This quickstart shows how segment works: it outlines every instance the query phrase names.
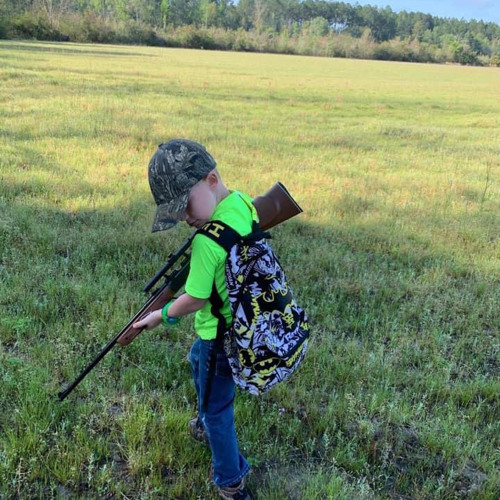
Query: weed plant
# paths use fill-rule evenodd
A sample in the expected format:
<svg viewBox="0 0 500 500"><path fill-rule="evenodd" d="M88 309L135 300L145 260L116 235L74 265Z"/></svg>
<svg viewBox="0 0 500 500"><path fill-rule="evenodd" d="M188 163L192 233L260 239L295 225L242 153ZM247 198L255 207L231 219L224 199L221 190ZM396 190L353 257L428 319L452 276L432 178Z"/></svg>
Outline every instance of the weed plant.
<svg viewBox="0 0 500 500"><path fill-rule="evenodd" d="M498 499L500 490L499 215L500 71L493 69L150 48L0 41L0 497L5 498L81 498L180 499L215 498L207 449L188 438L187 425L196 408L186 355L194 338L192 317L175 329L145 332L128 347L114 349L62 404L56 396L122 327L144 300L141 288L191 232L183 226L162 234L150 234L154 206L147 181L147 163L159 142L184 136L204 143L213 154L228 185L257 196L281 179L304 209L305 213L273 230L273 243L299 300L310 314L313 342L304 364L291 380L258 399L239 393L235 408L240 445L254 467L249 486L259 500L304 499Z"/></svg>

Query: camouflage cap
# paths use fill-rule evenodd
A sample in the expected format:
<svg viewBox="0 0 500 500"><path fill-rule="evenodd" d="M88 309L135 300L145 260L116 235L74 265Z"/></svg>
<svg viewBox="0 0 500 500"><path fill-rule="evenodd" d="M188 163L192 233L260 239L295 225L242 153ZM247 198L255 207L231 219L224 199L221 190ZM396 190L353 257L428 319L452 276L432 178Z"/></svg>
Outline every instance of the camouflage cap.
<svg viewBox="0 0 500 500"><path fill-rule="evenodd" d="M148 170L150 187L157 206L156 212L152 228L153 232L169 229L182 219L188 203L190 189L216 167L216 162L201 144L183 139L174 139L159 145L158 149L150 160Z"/></svg>

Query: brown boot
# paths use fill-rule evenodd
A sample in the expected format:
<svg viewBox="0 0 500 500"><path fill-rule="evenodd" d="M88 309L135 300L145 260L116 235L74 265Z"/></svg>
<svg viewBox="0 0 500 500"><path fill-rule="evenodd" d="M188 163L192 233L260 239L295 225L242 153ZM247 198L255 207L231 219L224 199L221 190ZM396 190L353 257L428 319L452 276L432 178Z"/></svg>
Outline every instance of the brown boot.
<svg viewBox="0 0 500 500"><path fill-rule="evenodd" d="M209 443L208 436L204 427L198 415L189 421L188 429L191 436L197 441L203 444L208 445Z"/></svg>
<svg viewBox="0 0 500 500"><path fill-rule="evenodd" d="M223 500L252 500L250 495L248 491L245 487L245 479L243 478L240 482L235 485L224 487L218 487L218 492Z"/></svg>

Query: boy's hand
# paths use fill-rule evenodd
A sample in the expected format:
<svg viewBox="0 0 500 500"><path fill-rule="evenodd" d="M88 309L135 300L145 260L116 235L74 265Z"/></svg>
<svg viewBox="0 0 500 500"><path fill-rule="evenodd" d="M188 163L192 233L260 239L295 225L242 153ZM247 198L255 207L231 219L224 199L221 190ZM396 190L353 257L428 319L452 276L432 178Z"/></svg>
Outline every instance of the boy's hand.
<svg viewBox="0 0 500 500"><path fill-rule="evenodd" d="M132 325L133 328L140 329L145 328L149 330L154 328L158 326L162 321L161 309L150 312L147 316Z"/></svg>

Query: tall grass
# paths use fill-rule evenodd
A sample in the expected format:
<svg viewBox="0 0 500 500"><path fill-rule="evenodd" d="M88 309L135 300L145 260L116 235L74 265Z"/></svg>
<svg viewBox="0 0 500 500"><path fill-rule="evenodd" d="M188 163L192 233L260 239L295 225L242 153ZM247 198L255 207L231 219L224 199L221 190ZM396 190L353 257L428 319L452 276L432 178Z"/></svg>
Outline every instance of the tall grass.
<svg viewBox="0 0 500 500"><path fill-rule="evenodd" d="M259 400L239 393L235 411L240 444L255 469L249 484L259 499L499 498L499 351L499 187L500 73L494 69L149 48L46 43L0 42L0 218L0 496L7 498L216 498L210 482L210 453L187 436L187 423L196 408L186 355L194 336L191 318L177 329L144 333L127 348L115 348L63 404L55 397L143 303L142 287L190 232L183 226L164 234L150 234L154 206L147 183L146 166L159 141L183 136L204 143L216 158L227 185L257 195L281 179L306 212L273 231L273 245L286 268L296 294L309 313L313 330L312 347L305 362L294 378Z"/></svg>

